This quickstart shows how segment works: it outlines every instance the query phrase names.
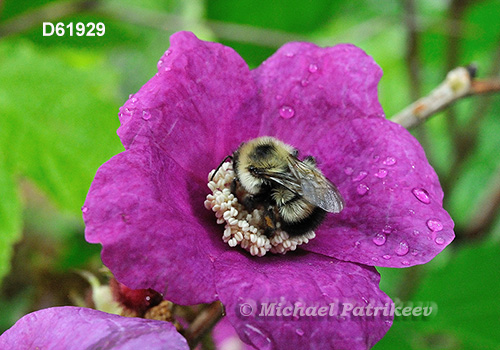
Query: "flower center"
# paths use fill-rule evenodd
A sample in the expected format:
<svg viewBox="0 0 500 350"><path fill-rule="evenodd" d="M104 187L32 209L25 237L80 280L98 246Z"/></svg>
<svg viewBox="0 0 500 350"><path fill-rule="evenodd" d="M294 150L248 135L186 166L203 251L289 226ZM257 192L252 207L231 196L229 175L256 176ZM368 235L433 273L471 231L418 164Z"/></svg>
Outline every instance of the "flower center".
<svg viewBox="0 0 500 350"><path fill-rule="evenodd" d="M223 241L233 247L240 246L244 249L250 252L251 256L264 256L267 252L284 254L288 251L294 251L299 245L307 243L316 236L314 231L310 231L299 237L291 237L284 231L280 229L280 224L278 221L276 230L270 236L266 235L266 227L269 228L268 218L265 214L263 209L255 209L250 212L238 199L231 191L232 184L235 178L232 162L224 162L215 175L214 174L215 169L210 172L208 176L208 186L213 193L208 194L204 203L206 208L215 212L218 224L225 224L224 232L222 237Z"/></svg>

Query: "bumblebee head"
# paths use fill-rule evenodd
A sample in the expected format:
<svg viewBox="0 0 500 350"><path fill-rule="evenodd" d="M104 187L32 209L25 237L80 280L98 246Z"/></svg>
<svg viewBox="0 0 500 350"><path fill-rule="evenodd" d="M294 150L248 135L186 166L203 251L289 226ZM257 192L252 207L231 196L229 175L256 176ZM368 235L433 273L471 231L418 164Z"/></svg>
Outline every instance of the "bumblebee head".
<svg viewBox="0 0 500 350"><path fill-rule="evenodd" d="M234 166L236 174L239 179L241 184L249 193L254 194L258 193L263 185L267 183L270 174L276 174L288 171L288 158L296 152L294 148L278 140L271 137L260 137L245 143L242 143L233 156Z"/></svg>

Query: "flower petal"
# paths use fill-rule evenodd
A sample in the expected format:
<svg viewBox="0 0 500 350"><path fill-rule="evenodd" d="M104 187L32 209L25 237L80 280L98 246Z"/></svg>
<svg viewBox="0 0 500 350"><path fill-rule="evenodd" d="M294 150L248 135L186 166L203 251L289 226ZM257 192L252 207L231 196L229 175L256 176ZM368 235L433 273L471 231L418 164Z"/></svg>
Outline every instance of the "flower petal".
<svg viewBox="0 0 500 350"><path fill-rule="evenodd" d="M314 142L317 134L327 133L341 120L363 117L379 117L384 115L377 97L377 84L383 73L376 63L359 48L347 44L324 48L308 43L290 43L285 45L259 67L251 72L259 88L263 107L260 135L272 135L290 144L303 146L305 151L310 152L307 145Z"/></svg>
<svg viewBox="0 0 500 350"><path fill-rule="evenodd" d="M102 259L118 280L133 289L150 288L165 294L166 298L181 305L215 301L214 271L213 260L228 247L221 242L219 230L212 215L203 207L204 185L193 180L191 174L182 168L168 156L152 145L141 150L137 149L126 151L112 158L99 169L93 182L82 210L86 227L86 239L92 243L99 243L103 244Z"/></svg>
<svg viewBox="0 0 500 350"><path fill-rule="evenodd" d="M0 336L0 349L116 349L122 350L144 348L146 343L148 349L169 349L176 350L189 349L186 341L177 331L171 323L160 321L123 317L85 308L71 307L56 307L42 310L29 314L20 319L16 324Z"/></svg>
<svg viewBox="0 0 500 350"><path fill-rule="evenodd" d="M303 249L345 260L370 265L393 267L405 267L428 262L440 252L454 239L453 222L442 206L443 193L436 174L428 162L422 148L413 136L399 125L380 118L350 120L339 124L335 130L317 140L318 145L315 151L320 161L320 167L331 180L336 183L346 202L346 206L340 214L329 215L326 221L317 231L317 237Z"/></svg>
<svg viewBox="0 0 500 350"><path fill-rule="evenodd" d="M226 252L216 260L216 268L218 273L217 288L221 301L225 306L228 319L236 329L242 340L260 349L304 348L333 349L367 349L374 345L388 330L392 323L392 317L379 315L375 317L362 316L347 312L343 315L346 305L365 307L369 305L383 307L386 303L388 308L391 301L378 287L380 277L374 268L344 262L311 253L300 254L291 252L284 256L267 256L260 258L252 258L239 252ZM272 302L283 308L289 307L287 314L279 315L275 312L274 317L266 310Z"/></svg>
<svg viewBox="0 0 500 350"><path fill-rule="evenodd" d="M255 107L253 101L257 89L251 77L248 67L242 58L232 49L217 43L205 42L198 39L192 33L180 32L171 36L171 47L165 53L158 63L158 73L124 104L119 114L121 123L118 133L126 149L153 142L183 168L190 170L196 178L205 180L209 171L217 166L224 157L228 155L227 150L235 148L244 137L252 133L257 134L259 117L248 118Z"/></svg>

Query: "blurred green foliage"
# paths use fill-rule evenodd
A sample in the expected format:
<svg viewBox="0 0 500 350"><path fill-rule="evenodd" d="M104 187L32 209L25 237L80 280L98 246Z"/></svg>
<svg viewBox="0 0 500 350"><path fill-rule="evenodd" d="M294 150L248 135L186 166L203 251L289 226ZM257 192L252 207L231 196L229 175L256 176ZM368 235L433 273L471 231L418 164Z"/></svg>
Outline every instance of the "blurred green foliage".
<svg viewBox="0 0 500 350"><path fill-rule="evenodd" d="M234 48L254 68L286 41L305 40L324 46L345 42L356 44L370 54L385 71L379 88L380 100L388 116L394 115L417 97L427 93L439 84L452 67L475 62L479 68L479 78L498 76L500 71L500 30L498 12L500 0L469 1L465 0L340 1L180 0L136 2L129 0L87 1L23 1L5 0L0 7L0 280L4 278L0 303L0 328L5 330L18 318L31 310L68 303L67 294L80 286L71 268L97 269L100 249L84 242L80 209L97 167L123 149L115 133L119 124L117 116L119 106L155 73L157 60L168 47L168 37L173 31L190 30L203 39L219 41ZM406 269L381 269L383 289L394 299L435 302L439 308L436 316L426 321L399 319L375 349L499 349L500 343L497 327L500 323L500 304L496 299L500 286L497 270L499 262L499 219L493 214L475 237L470 236L470 223L490 203L484 200L498 184L500 137L500 97L472 97L437 115L415 131L440 177L445 191L445 205L456 222L457 241L433 261L425 266ZM107 33L102 37L42 37L43 21L58 22L104 22ZM413 59L417 64L412 73L409 62ZM65 296L58 297L54 283ZM412 34L417 44L411 45Z"/></svg>

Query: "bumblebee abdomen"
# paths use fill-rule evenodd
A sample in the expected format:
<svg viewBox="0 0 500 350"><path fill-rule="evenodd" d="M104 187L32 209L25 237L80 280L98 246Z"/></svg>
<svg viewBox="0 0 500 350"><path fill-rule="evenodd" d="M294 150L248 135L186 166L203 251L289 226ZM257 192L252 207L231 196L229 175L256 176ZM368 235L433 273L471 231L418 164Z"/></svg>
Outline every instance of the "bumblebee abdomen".
<svg viewBox="0 0 500 350"><path fill-rule="evenodd" d="M282 216L281 229L288 233L290 237L294 237L303 235L308 232L314 230L322 223L326 216L327 212L319 207L314 207L309 215L303 217L299 220L295 220L291 221L287 220Z"/></svg>

